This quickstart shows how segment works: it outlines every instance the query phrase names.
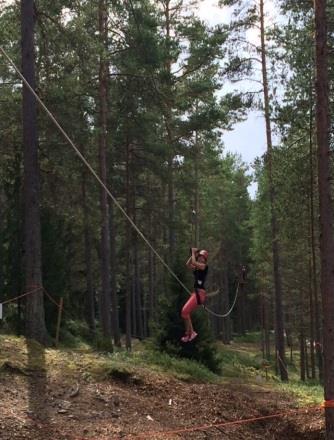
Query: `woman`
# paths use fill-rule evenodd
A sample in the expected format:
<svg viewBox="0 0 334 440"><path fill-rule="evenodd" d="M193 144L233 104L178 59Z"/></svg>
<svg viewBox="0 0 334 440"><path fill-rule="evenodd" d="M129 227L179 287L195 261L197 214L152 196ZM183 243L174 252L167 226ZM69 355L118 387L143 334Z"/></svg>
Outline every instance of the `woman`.
<svg viewBox="0 0 334 440"><path fill-rule="evenodd" d="M205 281L208 270L207 262L208 256L208 252L205 250L199 250L196 248L191 248L191 255L186 264L187 267L193 270L195 280L194 285L194 291L182 309L181 315L185 323L185 335L181 339L182 342L189 342L195 339L198 334L194 331L190 315L198 306L204 303L206 298Z"/></svg>

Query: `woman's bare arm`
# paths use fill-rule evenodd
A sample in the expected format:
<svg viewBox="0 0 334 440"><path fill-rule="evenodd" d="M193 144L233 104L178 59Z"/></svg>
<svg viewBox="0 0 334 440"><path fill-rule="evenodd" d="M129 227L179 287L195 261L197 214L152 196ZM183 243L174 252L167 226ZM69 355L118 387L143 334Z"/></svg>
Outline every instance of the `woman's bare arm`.
<svg viewBox="0 0 334 440"><path fill-rule="evenodd" d="M207 264L196 261L196 252L199 250L196 248L192 248L192 250L191 263L193 267L198 269L201 270L205 270Z"/></svg>

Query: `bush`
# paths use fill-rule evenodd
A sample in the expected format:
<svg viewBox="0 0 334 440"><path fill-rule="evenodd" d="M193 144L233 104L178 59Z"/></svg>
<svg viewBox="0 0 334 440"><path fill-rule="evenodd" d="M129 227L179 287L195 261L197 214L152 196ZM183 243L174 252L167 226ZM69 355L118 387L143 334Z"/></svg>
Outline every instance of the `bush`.
<svg viewBox="0 0 334 440"><path fill-rule="evenodd" d="M154 343L157 349L165 352L171 355L194 360L200 362L210 369L212 372L219 373L220 369L220 361L216 347L209 327L208 318L201 307L192 314L192 319L194 327L198 333L198 337L192 343L183 343L179 341L184 332L184 324L181 315L181 309L188 298L188 294L182 290L177 282L173 278L170 282L170 287L167 294L161 300L159 304L159 311L157 320L152 329ZM175 264L174 271L183 283L185 276L185 270L180 271L180 267L184 267L184 263Z"/></svg>

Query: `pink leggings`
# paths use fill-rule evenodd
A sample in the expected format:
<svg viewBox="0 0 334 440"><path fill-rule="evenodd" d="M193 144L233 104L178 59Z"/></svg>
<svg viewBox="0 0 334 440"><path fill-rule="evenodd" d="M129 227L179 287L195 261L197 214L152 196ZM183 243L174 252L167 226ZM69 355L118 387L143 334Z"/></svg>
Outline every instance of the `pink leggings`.
<svg viewBox="0 0 334 440"><path fill-rule="evenodd" d="M184 320L190 318L190 315L198 306L196 295L196 293L192 293L190 297L183 307L182 309L181 316ZM198 289L199 297L200 295L200 301L202 305L205 302L206 296L206 291L202 289Z"/></svg>

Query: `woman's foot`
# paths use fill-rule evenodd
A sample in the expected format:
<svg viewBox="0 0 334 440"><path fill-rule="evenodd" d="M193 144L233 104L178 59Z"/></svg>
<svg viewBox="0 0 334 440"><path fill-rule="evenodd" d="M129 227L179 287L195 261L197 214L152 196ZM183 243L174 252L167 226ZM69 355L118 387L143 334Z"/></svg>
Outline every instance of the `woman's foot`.
<svg viewBox="0 0 334 440"><path fill-rule="evenodd" d="M188 341L186 342L190 342L192 341L196 338L198 334L194 331L193 331L188 338Z"/></svg>
<svg viewBox="0 0 334 440"><path fill-rule="evenodd" d="M182 343L183 341L184 343L193 341L198 335L195 331L191 331L193 332L189 335L189 334L184 335L181 339Z"/></svg>

